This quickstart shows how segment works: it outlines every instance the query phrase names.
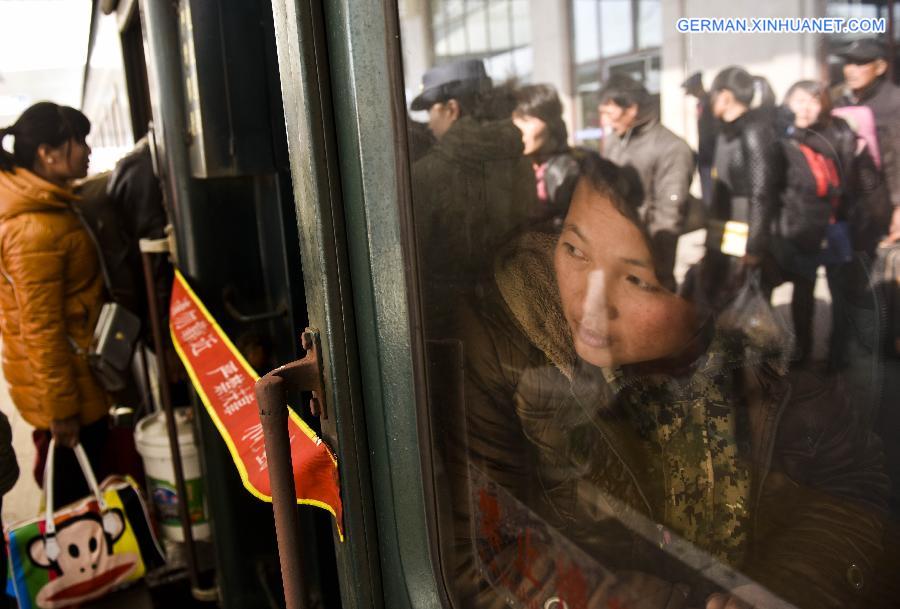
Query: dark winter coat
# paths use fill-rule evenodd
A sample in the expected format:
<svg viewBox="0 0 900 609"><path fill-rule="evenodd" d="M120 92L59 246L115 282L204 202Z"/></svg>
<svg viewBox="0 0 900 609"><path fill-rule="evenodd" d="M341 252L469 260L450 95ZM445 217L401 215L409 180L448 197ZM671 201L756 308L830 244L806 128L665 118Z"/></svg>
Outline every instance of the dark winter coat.
<svg viewBox="0 0 900 609"><path fill-rule="evenodd" d="M655 510L649 481L641 477L640 452L629 439L634 436L609 401L603 372L577 359L559 304L551 262L552 238L529 234L497 259L492 308L472 316L466 337L466 439L470 461L583 550L613 571L648 571L671 581L689 581L664 561L655 545L643 542L622 524L633 510L653 519ZM889 483L882 470L880 447L854 423L854 416L844 395L811 374L780 375L759 361L734 370L736 410L746 411L746 448L752 473L750 549L740 570L799 607L853 607L860 602L853 584L857 575L869 583L881 555L881 519ZM465 607L505 607L496 590L477 582L468 562L459 560ZM661 590L662 607L681 607L706 598L689 598ZM597 486L620 501L621 507L612 506L598 499ZM533 590L539 605L555 590ZM540 555L529 556L535 574L539 571Z"/></svg>
<svg viewBox="0 0 900 609"><path fill-rule="evenodd" d="M771 112L761 109L749 111L730 123L722 124L716 144L713 193L710 218L720 221L734 220L748 223L749 227L746 252L753 255L762 255L767 249L772 219L777 208L777 199L780 182L781 149L773 124Z"/></svg>
<svg viewBox="0 0 900 609"><path fill-rule="evenodd" d="M782 190L780 194L776 233L782 238L789 240L801 251L814 253L818 251L825 236L826 228L832 219L844 219L849 202L849 178L854 166L856 135L842 119L835 119L829 126L814 125L806 130L789 126L782 138L782 147L786 166ZM816 177L801 146L809 150L823 159L835 169L834 181L827 184L824 194Z"/></svg>
<svg viewBox="0 0 900 609"><path fill-rule="evenodd" d="M15 452L12 443L12 430L6 414L0 413L0 498L12 488L18 479L20 470L19 469Z"/></svg>
<svg viewBox="0 0 900 609"><path fill-rule="evenodd" d="M426 329L428 337L446 338L453 335L452 328L457 302L471 302L478 277L489 270L489 263L498 246L516 228L526 222L536 206L535 178L529 160L524 157L521 133L510 120L479 122L469 116L455 122L434 147L412 167L413 204L421 278L429 320Z"/></svg>
<svg viewBox="0 0 900 609"><path fill-rule="evenodd" d="M837 106L865 105L871 108L875 119L877 136L881 155L884 178L890 193L891 202L894 207L900 206L900 87L883 77L878 79L867 89L856 94L849 92L839 99Z"/></svg>
<svg viewBox="0 0 900 609"><path fill-rule="evenodd" d="M148 144L145 139L136 144L136 148L118 162L114 171L96 175L79 183L75 191L80 197L75 206L95 237L104 263L111 298L143 319L148 319L148 308L139 243L140 239L159 239L164 237L167 220L159 181L154 173ZM153 263L159 311L166 311L171 285L171 269L162 257L154 256Z"/></svg>

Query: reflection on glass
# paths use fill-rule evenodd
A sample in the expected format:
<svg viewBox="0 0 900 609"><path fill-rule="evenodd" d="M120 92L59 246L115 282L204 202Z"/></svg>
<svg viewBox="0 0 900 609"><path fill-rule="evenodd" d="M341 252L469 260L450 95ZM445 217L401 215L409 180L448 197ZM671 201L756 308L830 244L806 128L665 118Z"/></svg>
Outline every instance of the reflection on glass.
<svg viewBox="0 0 900 609"><path fill-rule="evenodd" d="M513 38L511 30L513 25L511 7L511 2L508 0L504 2L488 2L488 19L492 50L497 50L510 48L513 44Z"/></svg>
<svg viewBox="0 0 900 609"><path fill-rule="evenodd" d="M441 564L456 607L614 607L680 608L742 606L762 608L900 607L892 581L898 565L896 524L900 481L897 318L890 306L891 233L899 172L891 142L900 93L885 77L889 49L876 41L848 44L844 37L800 34L774 36L752 72L735 64L759 54L759 38L664 35L662 3L654 0L430 2L434 48L423 48L412 18L402 24L406 88L417 92L409 110L423 122L410 122L411 187L429 395L422 419L430 421L434 447ZM819 48L833 49L835 82L820 83ZM746 1L729 9L754 18L757 5ZM828 14L859 10L846 3L828 3ZM449 44L453 29L466 32L461 47ZM698 139L702 140L699 179L694 180ZM576 144L597 142L600 154Z"/></svg>
<svg viewBox="0 0 900 609"><path fill-rule="evenodd" d="M598 7L596 0L574 0L573 6L574 45L575 61L581 63L595 60L600 57L600 47Z"/></svg>
<svg viewBox="0 0 900 609"><path fill-rule="evenodd" d="M638 44L639 48L647 48L661 45L662 41L662 17L661 4L660 0L639 0L638 39Z"/></svg>
<svg viewBox="0 0 900 609"><path fill-rule="evenodd" d="M634 46L632 24L632 0L600 0L600 18L601 32L600 36L602 55L610 56L631 51Z"/></svg>
<svg viewBox="0 0 900 609"><path fill-rule="evenodd" d="M530 8L531 4L530 0L512 0L510 7L512 13L513 25L513 45L518 46L525 45L531 43L531 27Z"/></svg>
<svg viewBox="0 0 900 609"><path fill-rule="evenodd" d="M466 17L466 27L468 32L469 52L473 53L484 54L490 50L487 25L488 21L487 12L487 0L470 0L467 3L468 13Z"/></svg>

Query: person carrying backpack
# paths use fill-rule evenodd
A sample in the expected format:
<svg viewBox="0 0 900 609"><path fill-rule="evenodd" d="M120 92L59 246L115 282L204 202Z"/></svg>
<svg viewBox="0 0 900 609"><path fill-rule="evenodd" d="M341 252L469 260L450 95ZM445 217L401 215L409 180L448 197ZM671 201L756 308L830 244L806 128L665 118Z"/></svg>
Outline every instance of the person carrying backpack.
<svg viewBox="0 0 900 609"><path fill-rule="evenodd" d="M832 116L826 86L814 81L799 81L789 89L779 116L779 125L786 164L783 187L781 191L772 250L781 271L783 280L793 283L791 310L796 334L795 362L806 363L811 356L815 282L818 266L825 265L832 298L832 329L829 350L829 362L835 365L843 358L848 333L845 308L850 288L847 283L855 252L862 247L857 236L864 195L877 184L874 163L849 124L841 118Z"/></svg>

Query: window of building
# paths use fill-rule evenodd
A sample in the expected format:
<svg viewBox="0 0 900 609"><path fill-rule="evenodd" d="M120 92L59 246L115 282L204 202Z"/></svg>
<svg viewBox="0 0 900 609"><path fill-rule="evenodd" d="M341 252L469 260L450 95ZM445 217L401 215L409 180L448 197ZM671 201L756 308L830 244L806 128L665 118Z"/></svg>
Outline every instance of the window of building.
<svg viewBox="0 0 900 609"><path fill-rule="evenodd" d="M490 74L503 78L513 76L524 77L530 70L530 60L524 51L531 43L530 0L431 0L431 27L434 46L434 59L436 64L446 63L457 59L478 56L485 59Z"/></svg>

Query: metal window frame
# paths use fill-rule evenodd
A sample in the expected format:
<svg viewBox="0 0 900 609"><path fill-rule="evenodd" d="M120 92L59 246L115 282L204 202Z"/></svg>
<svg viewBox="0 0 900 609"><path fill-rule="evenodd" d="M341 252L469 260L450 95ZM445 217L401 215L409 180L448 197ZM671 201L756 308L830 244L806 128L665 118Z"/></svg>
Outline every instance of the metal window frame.
<svg viewBox="0 0 900 609"><path fill-rule="evenodd" d="M310 325L321 329L327 398L332 416L323 423L323 435L335 448L340 462L346 543L335 543L344 608L430 608L448 605L436 550L433 492L427 431L427 407L412 226L403 83L397 2L368 0L272 0L291 166Z"/></svg>

